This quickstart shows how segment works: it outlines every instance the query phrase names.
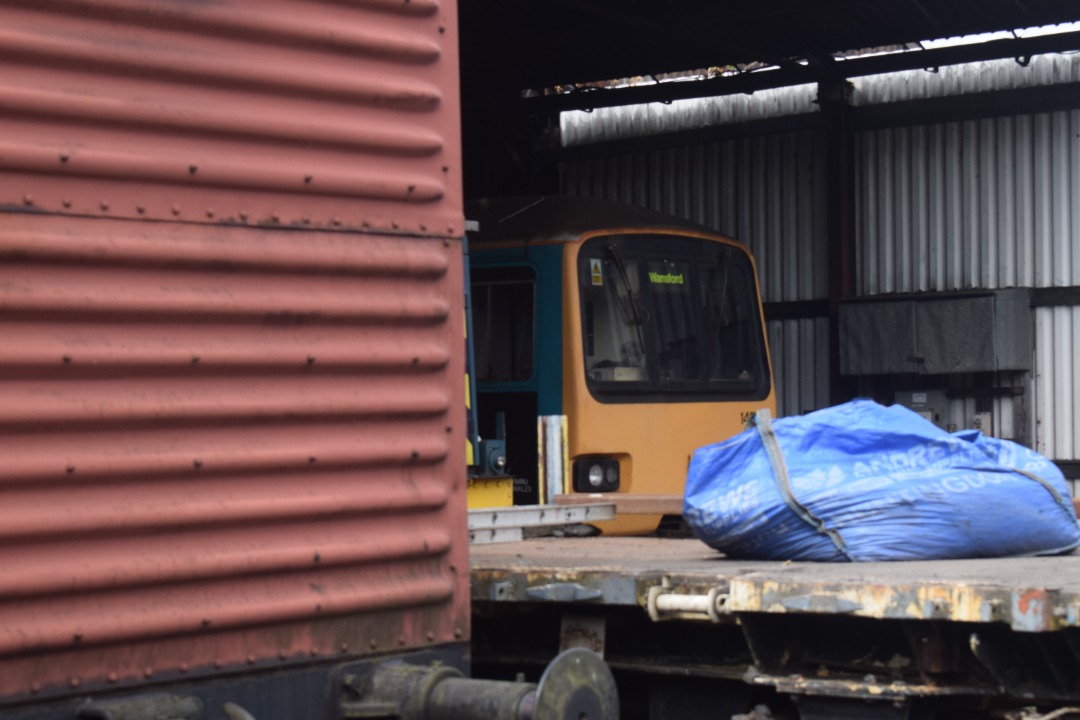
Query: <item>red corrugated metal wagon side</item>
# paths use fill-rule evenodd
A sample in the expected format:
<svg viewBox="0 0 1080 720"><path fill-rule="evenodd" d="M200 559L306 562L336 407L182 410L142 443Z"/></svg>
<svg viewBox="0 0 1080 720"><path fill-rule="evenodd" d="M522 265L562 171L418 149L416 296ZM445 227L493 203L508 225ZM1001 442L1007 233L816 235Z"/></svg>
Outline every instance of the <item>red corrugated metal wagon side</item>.
<svg viewBox="0 0 1080 720"><path fill-rule="evenodd" d="M0 530L0 713L23 717L131 717L143 710L108 705L107 699L150 688L170 688L171 717L220 717L221 710L193 706L234 699L255 717L311 717L310 699L334 694L327 670L364 657L419 653L464 667L469 626L464 444L461 168L455 4L428 0L162 2L147 0L5 2L0 9ZM202 687L201 700L173 690Z"/></svg>

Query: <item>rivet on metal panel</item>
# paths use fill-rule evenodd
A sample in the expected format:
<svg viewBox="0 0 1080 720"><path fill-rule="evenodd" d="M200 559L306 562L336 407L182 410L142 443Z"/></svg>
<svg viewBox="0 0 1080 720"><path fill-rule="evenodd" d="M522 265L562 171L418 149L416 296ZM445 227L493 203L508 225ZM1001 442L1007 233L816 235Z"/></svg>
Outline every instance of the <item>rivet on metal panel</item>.
<svg viewBox="0 0 1080 720"><path fill-rule="evenodd" d="M463 636L463 632L461 628L454 628L454 634L455 638L459 638L459 639Z"/></svg>
<svg viewBox="0 0 1080 720"><path fill-rule="evenodd" d="M321 561L321 557L319 552L315 552L313 555L313 562L317 564Z"/></svg>
<svg viewBox="0 0 1080 720"><path fill-rule="evenodd" d="M335 217L331 219L331 224L334 226L340 226L341 222L340 218Z"/></svg>
<svg viewBox="0 0 1080 720"><path fill-rule="evenodd" d="M241 220L246 222L248 218L248 214L247 212L243 210L239 212L239 217Z"/></svg>
<svg viewBox="0 0 1080 720"><path fill-rule="evenodd" d="M68 354L64 354L62 357L62 362L66 364L70 363L72 361L72 357Z"/></svg>
<svg viewBox="0 0 1080 720"><path fill-rule="evenodd" d="M317 457L315 456L309 456L308 461L309 464L313 464L317 461ZM316 561L318 561L318 555L316 552Z"/></svg>
<svg viewBox="0 0 1080 720"><path fill-rule="evenodd" d="M446 29L445 26L439 26L438 31L440 34L444 34Z"/></svg>
<svg viewBox="0 0 1080 720"><path fill-rule="evenodd" d="M313 176L311 175L306 175L304 178L304 182L305 184L309 184L313 181Z"/></svg>
<svg viewBox="0 0 1080 720"><path fill-rule="evenodd" d="M441 169L442 169L442 172L447 173L449 170L449 166L447 165L443 165Z"/></svg>
<svg viewBox="0 0 1080 720"><path fill-rule="evenodd" d="M67 163L70 157L67 153L62 153L59 155L59 159L61 163Z"/></svg>
<svg viewBox="0 0 1080 720"><path fill-rule="evenodd" d="M391 225L393 229L399 229L399 223L396 221L392 221Z"/></svg>
<svg viewBox="0 0 1080 720"><path fill-rule="evenodd" d="M278 213L273 213L271 217L272 222L277 223L281 222L280 221L280 214Z"/></svg>
<svg viewBox="0 0 1080 720"><path fill-rule="evenodd" d="M110 206L108 202L106 201L101 201L100 203L100 207L102 211L108 211Z"/></svg>
<svg viewBox="0 0 1080 720"><path fill-rule="evenodd" d="M179 206L175 205L171 206L171 211L174 216L178 216L180 214L180 210Z"/></svg>
<svg viewBox="0 0 1080 720"><path fill-rule="evenodd" d="M316 359L314 355L308 355L306 361L308 365L310 365L314 363Z"/></svg>
<svg viewBox="0 0 1080 720"><path fill-rule="evenodd" d="M313 657L317 657L319 654L318 648L316 647L312 647L310 651L310 655Z"/></svg>
<svg viewBox="0 0 1080 720"><path fill-rule="evenodd" d="M150 678L153 676L154 672L153 668L149 667L147 667L144 671L144 675L146 678Z"/></svg>
<svg viewBox="0 0 1080 720"><path fill-rule="evenodd" d="M62 205L66 208L70 208L72 203L72 201L68 198L63 198L62 201Z"/></svg>
<svg viewBox="0 0 1080 720"><path fill-rule="evenodd" d="M449 425L445 427L445 432L449 434L450 433L452 433L453 429L451 425L450 427Z"/></svg>
<svg viewBox="0 0 1080 720"><path fill-rule="evenodd" d="M73 688L78 688L81 684L80 678L76 677L72 677L69 684Z"/></svg>
<svg viewBox="0 0 1080 720"><path fill-rule="evenodd" d="M193 355L191 359L191 364L195 365L199 363L201 359L202 358L198 355Z"/></svg>
<svg viewBox="0 0 1080 720"><path fill-rule="evenodd" d="M36 694L40 692L41 690L41 684L37 682L33 682L31 686L31 692Z"/></svg>
<svg viewBox="0 0 1080 720"><path fill-rule="evenodd" d="M377 639L373 638L369 640L369 645L371 649L375 649L376 648L378 644Z"/></svg>
<svg viewBox="0 0 1080 720"><path fill-rule="evenodd" d="M84 636L80 633L75 633L72 639L74 644L78 644L82 642Z"/></svg>
<svg viewBox="0 0 1080 720"><path fill-rule="evenodd" d="M194 164L190 164L188 169L190 174L192 175L196 174L198 170L198 166Z"/></svg>
<svg viewBox="0 0 1080 720"><path fill-rule="evenodd" d="M322 609L322 608L321 604L316 604L314 610L315 613L321 613Z"/></svg>
<svg viewBox="0 0 1080 720"><path fill-rule="evenodd" d="M453 225L449 225L447 228L448 233L452 235L452 234L456 233Z"/></svg>
<svg viewBox="0 0 1080 720"><path fill-rule="evenodd" d="M406 642L405 638L403 635L399 635L398 642L399 645L404 646Z"/></svg>
<svg viewBox="0 0 1080 720"><path fill-rule="evenodd" d="M185 674L188 672L189 667L187 663L186 662L179 665L179 669L180 673Z"/></svg>
<svg viewBox="0 0 1080 720"><path fill-rule="evenodd" d="M415 461L419 459L420 455L418 451L416 450L412 450L410 455L411 459L411 460Z"/></svg>
<svg viewBox="0 0 1080 720"><path fill-rule="evenodd" d="M449 566L449 570L452 572L457 572L457 566L454 564L450 564Z"/></svg>
<svg viewBox="0 0 1080 720"><path fill-rule="evenodd" d="M144 205L140 204L138 204L137 206L136 204L136 209L137 213L142 214L144 214L146 209Z"/></svg>
<svg viewBox="0 0 1080 720"><path fill-rule="evenodd" d="M247 657L247 661L249 665L254 665L256 661L256 659L254 655L249 654Z"/></svg>
<svg viewBox="0 0 1080 720"><path fill-rule="evenodd" d="M342 642L340 645L340 650L343 654L344 653L348 652L349 646L350 645L346 642Z"/></svg>
<svg viewBox="0 0 1080 720"><path fill-rule="evenodd" d="M278 656L279 660L285 660L287 656L287 654L283 651L279 651Z"/></svg>
<svg viewBox="0 0 1080 720"><path fill-rule="evenodd" d="M416 191L416 186L415 184L411 184L407 186L407 193L410 194Z"/></svg>
<svg viewBox="0 0 1080 720"><path fill-rule="evenodd" d="M209 208L206 210L206 214L208 218L213 218L215 213L213 209L214 208Z"/></svg>
<svg viewBox="0 0 1080 720"><path fill-rule="evenodd" d="M223 662L220 658L216 658L218 659L215 659L213 664L216 669L218 669L222 668L224 663Z"/></svg>
<svg viewBox="0 0 1080 720"><path fill-rule="evenodd" d="M201 622L201 626L204 628L209 627L212 623L211 619L207 618L203 618Z"/></svg>
<svg viewBox="0 0 1080 720"><path fill-rule="evenodd" d="M69 475L70 474L74 473L75 469L74 465L70 464L66 466L66 471Z"/></svg>
<svg viewBox="0 0 1080 720"><path fill-rule="evenodd" d="M23 196L23 203L28 206L32 205L33 203L33 197L28 194Z"/></svg>
<svg viewBox="0 0 1080 720"><path fill-rule="evenodd" d="M107 678L110 683L116 683L118 680L118 674L115 672L110 672Z"/></svg>
<svg viewBox="0 0 1080 720"><path fill-rule="evenodd" d="M450 242L449 239L445 239L444 237L443 242L444 247L448 247L450 246Z"/></svg>
<svg viewBox="0 0 1080 720"><path fill-rule="evenodd" d="M202 460L200 459L194 459L193 462L193 467L197 469L202 467Z"/></svg>
<svg viewBox="0 0 1080 720"><path fill-rule="evenodd" d="M369 221L365 220L361 222L361 226L366 229L370 228L371 227L371 223Z"/></svg>
<svg viewBox="0 0 1080 720"><path fill-rule="evenodd" d="M301 221L302 221L302 224L306 225L310 225L311 223L311 218L307 217L303 217Z"/></svg>
<svg viewBox="0 0 1080 720"><path fill-rule="evenodd" d="M421 223L419 226L420 231L422 231L422 232L427 230L427 226L425 223Z"/></svg>
<svg viewBox="0 0 1080 720"><path fill-rule="evenodd" d="M435 637L435 633L432 631L428 631L426 635L428 641L434 641Z"/></svg>
<svg viewBox="0 0 1080 720"><path fill-rule="evenodd" d="M420 360L419 357L413 357L411 362L412 362L413 365L418 365Z"/></svg>

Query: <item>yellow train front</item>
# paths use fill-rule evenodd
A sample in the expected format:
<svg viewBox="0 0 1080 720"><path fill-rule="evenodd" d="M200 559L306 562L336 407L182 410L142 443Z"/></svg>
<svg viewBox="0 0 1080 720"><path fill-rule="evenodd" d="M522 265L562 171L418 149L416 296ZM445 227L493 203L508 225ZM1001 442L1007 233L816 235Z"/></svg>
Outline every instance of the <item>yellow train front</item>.
<svg viewBox="0 0 1080 720"><path fill-rule="evenodd" d="M636 534L654 531L664 515L679 512L689 459L696 448L737 434L750 414L764 407L775 413L775 397L754 262L744 245L708 230L661 214L590 199L562 197L531 197L483 201L468 212L476 230L469 233L473 338L479 435L505 440L506 474L514 478L513 503L577 502L584 495L617 502L618 519L598 524L605 533Z"/></svg>

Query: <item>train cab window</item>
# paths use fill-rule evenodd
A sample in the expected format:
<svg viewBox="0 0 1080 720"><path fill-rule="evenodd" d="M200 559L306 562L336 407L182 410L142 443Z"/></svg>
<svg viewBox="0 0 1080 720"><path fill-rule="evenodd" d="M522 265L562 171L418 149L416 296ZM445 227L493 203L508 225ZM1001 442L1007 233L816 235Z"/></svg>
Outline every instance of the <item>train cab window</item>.
<svg viewBox="0 0 1080 720"><path fill-rule="evenodd" d="M769 383L756 287L749 258L741 248L717 241L682 236L645 234L597 237L585 242L579 255L579 274L586 380L592 394L603 402L690 401L726 397L730 399L760 399L768 394Z"/></svg>
<svg viewBox="0 0 1080 720"><path fill-rule="evenodd" d="M535 312L535 275L530 267L511 267L494 269L473 269L471 286L475 359L477 379L487 381L522 381L531 379L533 371Z"/></svg>

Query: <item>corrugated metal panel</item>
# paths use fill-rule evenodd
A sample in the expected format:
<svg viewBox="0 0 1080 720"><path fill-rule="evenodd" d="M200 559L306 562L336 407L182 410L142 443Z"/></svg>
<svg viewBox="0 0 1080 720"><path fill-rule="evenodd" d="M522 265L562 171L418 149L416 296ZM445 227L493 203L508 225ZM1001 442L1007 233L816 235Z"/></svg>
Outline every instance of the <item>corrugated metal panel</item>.
<svg viewBox="0 0 1080 720"><path fill-rule="evenodd" d="M777 411L780 416L798 415L828 406L830 402L829 373L828 318L810 320L771 321L767 323L770 350L777 393Z"/></svg>
<svg viewBox="0 0 1080 720"><path fill-rule="evenodd" d="M0 131L0 145L7 190L1 201L54 212L236 224L365 228L454 235L462 230L455 12L454 4L420 0L408 2L314 3L287 0L166 3L129 0L77 3L53 1L6 3L0 18ZM58 185L53 174L69 181Z"/></svg>
<svg viewBox="0 0 1080 720"><path fill-rule="evenodd" d="M679 100L667 104L653 103L621 107L599 108L589 112L579 111L564 112L560 115L561 137L564 147L660 134L790 115L819 112L816 84L807 84L771 90L760 91L753 94Z"/></svg>
<svg viewBox="0 0 1080 720"><path fill-rule="evenodd" d="M1026 286L1043 287L1080 284L1080 115L1080 111L1060 112L892 129L860 133L857 140L859 269L857 284L860 294Z"/></svg>
<svg viewBox="0 0 1080 720"><path fill-rule="evenodd" d="M918 70L851 79L855 89L854 100L856 105L872 105L934 97L942 97L981 92L1050 85L1080 80L1080 55L1047 54L1032 57L1026 67L1012 60L1003 60L942 67L936 71Z"/></svg>
<svg viewBox="0 0 1080 720"><path fill-rule="evenodd" d="M568 163L563 169L563 193L597 197L655 209L707 225L746 244L754 254L764 301L774 302L822 299L828 296L828 260L823 191L825 166L820 135L812 130ZM827 320L770 323L769 334L781 415L828 406L828 364L819 355L827 350Z"/></svg>
<svg viewBox="0 0 1080 720"><path fill-rule="evenodd" d="M0 232L3 269L0 362L0 453L0 575L3 589L0 610L0 695L25 692L35 683L81 684L107 676L127 679L219 664L279 662L317 654L379 650L453 640L467 630L466 568L463 473L461 325L450 299L460 297L460 245L439 240L141 223L8 214ZM31 650L49 659L27 665L17 657Z"/></svg>
<svg viewBox="0 0 1080 720"><path fill-rule="evenodd" d="M1080 459L1080 364L1077 360L1080 356L1080 307L1036 308L1036 364L1034 389L1036 424L1035 429L1036 451L1057 459Z"/></svg>
<svg viewBox="0 0 1080 720"><path fill-rule="evenodd" d="M7 3L0 11L0 109L0 453L0 701L181 679L243 667L262 668L462 641L469 623L464 481L462 312L461 219L454 5L426 2L303 3L291 2L151 3L133 0L74 3ZM401 235L346 232L352 226L395 231Z"/></svg>

